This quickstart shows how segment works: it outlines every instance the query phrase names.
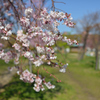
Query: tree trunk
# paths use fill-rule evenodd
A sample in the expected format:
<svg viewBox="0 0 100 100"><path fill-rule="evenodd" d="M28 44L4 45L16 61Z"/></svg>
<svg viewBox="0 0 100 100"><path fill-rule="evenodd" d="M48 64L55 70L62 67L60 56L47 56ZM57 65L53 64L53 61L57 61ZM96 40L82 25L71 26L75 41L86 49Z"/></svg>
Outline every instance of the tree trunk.
<svg viewBox="0 0 100 100"><path fill-rule="evenodd" d="M100 69L100 51L98 52L99 54L99 71Z"/></svg>
<svg viewBox="0 0 100 100"><path fill-rule="evenodd" d="M98 67L99 59L98 52L98 48L96 48L95 53L96 63L95 68L97 71Z"/></svg>
<svg viewBox="0 0 100 100"><path fill-rule="evenodd" d="M82 60L84 56L85 52L85 48L83 48L80 58L80 60Z"/></svg>
<svg viewBox="0 0 100 100"><path fill-rule="evenodd" d="M83 46L82 50L83 48L82 53L80 59L81 61L83 58L85 53L86 43L89 33L88 30L84 38L83 45Z"/></svg>
<svg viewBox="0 0 100 100"><path fill-rule="evenodd" d="M95 49L96 49L95 52L96 62L95 69L97 70L100 65L99 64L99 60L100 56L99 52L100 48L99 49L100 43L100 33L99 35L98 42Z"/></svg>

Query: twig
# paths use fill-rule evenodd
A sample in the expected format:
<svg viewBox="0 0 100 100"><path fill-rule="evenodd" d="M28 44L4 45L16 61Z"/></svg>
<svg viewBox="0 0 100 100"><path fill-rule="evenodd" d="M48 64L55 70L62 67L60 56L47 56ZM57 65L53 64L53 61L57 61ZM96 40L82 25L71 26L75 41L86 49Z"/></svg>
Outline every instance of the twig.
<svg viewBox="0 0 100 100"><path fill-rule="evenodd" d="M66 13L65 11L58 8L54 8L57 9Z"/></svg>
<svg viewBox="0 0 100 100"><path fill-rule="evenodd" d="M20 18L18 12L13 4L10 0L8 0L8 1L13 8L15 12L16 18L18 18L19 21Z"/></svg>
<svg viewBox="0 0 100 100"><path fill-rule="evenodd" d="M61 82L61 80L60 80L54 75L49 72L48 71L47 69L43 68L45 71L47 73L51 76L57 80L57 82Z"/></svg>
<svg viewBox="0 0 100 100"><path fill-rule="evenodd" d="M50 0L52 1L52 6L54 12L55 10L54 0Z"/></svg>
<svg viewBox="0 0 100 100"><path fill-rule="evenodd" d="M57 3L61 3L65 4L67 3L55 1L53 2Z"/></svg>

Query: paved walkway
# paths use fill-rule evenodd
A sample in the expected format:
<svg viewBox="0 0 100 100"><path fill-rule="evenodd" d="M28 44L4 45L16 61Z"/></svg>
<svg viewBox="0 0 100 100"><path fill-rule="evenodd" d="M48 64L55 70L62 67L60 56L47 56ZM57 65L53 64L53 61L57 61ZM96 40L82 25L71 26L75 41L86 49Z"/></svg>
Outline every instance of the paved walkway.
<svg viewBox="0 0 100 100"><path fill-rule="evenodd" d="M15 74L17 70L15 69L12 71L7 71L2 74L0 74L0 88L9 83L9 82L12 78L14 74Z"/></svg>

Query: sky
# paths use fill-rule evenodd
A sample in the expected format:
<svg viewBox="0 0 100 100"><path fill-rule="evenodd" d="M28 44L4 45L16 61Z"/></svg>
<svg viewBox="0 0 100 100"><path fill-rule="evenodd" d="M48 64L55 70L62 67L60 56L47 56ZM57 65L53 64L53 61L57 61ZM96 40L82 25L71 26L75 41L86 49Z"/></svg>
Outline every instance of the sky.
<svg viewBox="0 0 100 100"><path fill-rule="evenodd" d="M65 12L70 13L71 13L71 14L73 18L73 20L77 20L80 19L85 15L89 13L96 12L96 11L100 11L100 0L53 0L56 1L63 2L67 4L59 3L55 3L55 7L65 11ZM59 28L60 32L63 32L68 31L73 33L74 31L74 29L70 28L66 28L66 26L62 25L61 24ZM47 5L51 5L50 0L47 4Z"/></svg>

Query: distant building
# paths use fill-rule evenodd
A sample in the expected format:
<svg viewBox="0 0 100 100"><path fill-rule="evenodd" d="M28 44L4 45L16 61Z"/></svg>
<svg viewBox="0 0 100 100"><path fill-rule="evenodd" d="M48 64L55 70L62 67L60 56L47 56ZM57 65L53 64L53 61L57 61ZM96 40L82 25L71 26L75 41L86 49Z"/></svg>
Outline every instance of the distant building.
<svg viewBox="0 0 100 100"><path fill-rule="evenodd" d="M85 33L84 32L81 34L71 34L73 35L66 33L68 32L64 32L64 36L68 36L66 37L69 38L72 40L77 40L78 41L78 45L74 44L71 46L70 47L71 52L81 52L82 48L84 44L83 45L84 37ZM86 51L86 55L94 56L95 54L95 48L98 42L99 41L100 41L98 38L98 35L96 34L89 34L87 38L86 45L86 49L85 47ZM92 49L90 51L92 52L88 53L87 55L87 50L89 52L88 49L88 48Z"/></svg>
<svg viewBox="0 0 100 100"><path fill-rule="evenodd" d="M84 47L83 46L83 43L79 43L78 45L74 44L69 48L71 48L71 52L80 52L80 48Z"/></svg>

